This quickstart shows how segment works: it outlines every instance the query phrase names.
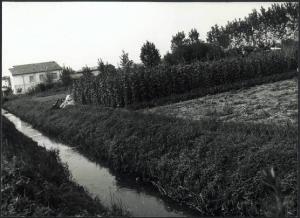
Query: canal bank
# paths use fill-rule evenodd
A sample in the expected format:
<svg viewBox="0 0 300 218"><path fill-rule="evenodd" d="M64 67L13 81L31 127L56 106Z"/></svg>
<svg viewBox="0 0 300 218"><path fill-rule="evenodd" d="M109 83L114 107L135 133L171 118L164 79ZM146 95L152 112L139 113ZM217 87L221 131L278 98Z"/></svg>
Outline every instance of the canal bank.
<svg viewBox="0 0 300 218"><path fill-rule="evenodd" d="M105 208L99 200L90 196L83 187L75 183L70 177L68 169L61 163L57 154L55 151L48 151L44 148L40 147L32 140L28 137L17 131L13 124L5 117L1 116L2 125L1 142L1 216L9 216L13 217L26 216L41 217L54 216L62 217L69 216L95 216L122 215L116 211L110 211Z"/></svg>
<svg viewBox="0 0 300 218"><path fill-rule="evenodd" d="M155 216L166 217L183 217L197 215L174 203L162 200L159 194L152 188L141 185L131 178L121 178L121 176L115 174L108 168L91 161L84 156L78 153L74 148L70 147L51 139L32 127L30 124L23 121L7 111L3 110L2 114L14 124L19 131L36 142L41 146L49 150L57 149L61 162L67 165L73 180L77 183L85 188L93 197L97 197L105 207L112 209L112 207L117 206L124 210L129 212L131 216L144 217L151 217Z"/></svg>
<svg viewBox="0 0 300 218"><path fill-rule="evenodd" d="M262 171L273 166L276 170L276 174L286 197L288 197L287 210L290 214L296 214L296 172L297 154L296 150L297 140L297 127L260 124L249 124L233 122L229 123L221 123L213 120L209 121L193 122L153 115L147 115L124 110L92 106L71 106L62 110L50 110L51 103L39 102L29 99L19 99L5 103L5 107L47 134L71 146L76 146L77 150L95 160L107 160L111 168L129 175L134 174L143 179L149 179L160 184L162 192L181 203L192 207L201 214L207 215L256 216L265 214L275 202L269 190L265 187Z"/></svg>

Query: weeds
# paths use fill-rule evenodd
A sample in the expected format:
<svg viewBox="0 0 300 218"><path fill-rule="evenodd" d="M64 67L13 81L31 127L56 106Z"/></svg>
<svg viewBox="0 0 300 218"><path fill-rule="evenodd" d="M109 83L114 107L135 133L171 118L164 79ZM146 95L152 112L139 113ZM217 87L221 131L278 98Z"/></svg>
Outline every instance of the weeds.
<svg viewBox="0 0 300 218"><path fill-rule="evenodd" d="M3 147L1 185L1 206L2 216L71 216L103 215L107 214L107 210L101 204L99 200L91 198L82 187L71 181L70 175L67 168L61 164L56 150L48 151L44 148L40 147L33 141L16 130L14 126L4 117L2 117L2 137Z"/></svg>
<svg viewBox="0 0 300 218"><path fill-rule="evenodd" d="M149 114L143 114L125 110L91 106L74 106L54 112L49 109L50 103L35 102L29 99L19 99L12 102L8 102L4 105L7 109L46 133L71 145L78 145L78 150L86 154L92 158L107 161L114 170L153 180L161 185L168 196L177 201L192 206L204 215L215 216L260 216L266 213L260 206L271 197L261 182L260 170L272 165L277 169L277 175L281 182L281 186L285 195L290 197L292 202L296 202L296 172L297 156L296 147L298 131L295 125L278 126L271 124L256 124L232 122L223 123L219 121L209 119L196 122ZM296 215L296 203L287 205L288 214Z"/></svg>

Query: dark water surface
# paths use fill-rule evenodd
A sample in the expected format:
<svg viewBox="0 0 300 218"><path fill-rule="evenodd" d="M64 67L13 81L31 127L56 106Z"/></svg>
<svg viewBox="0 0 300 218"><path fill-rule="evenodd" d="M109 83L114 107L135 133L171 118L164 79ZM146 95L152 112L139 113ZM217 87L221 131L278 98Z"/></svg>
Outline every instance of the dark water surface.
<svg viewBox="0 0 300 218"><path fill-rule="evenodd" d="M51 139L35 129L29 124L23 121L14 115L2 109L2 114L6 117L15 125L18 130L38 143L38 145L45 147L47 149L55 149L59 151L59 156L63 164L66 163L74 181L83 186L90 193L94 196L97 196L105 206L110 207L114 201L130 212L132 216L157 216L178 217L195 216L195 214L188 210L183 208L177 204L162 199L158 193L150 187L146 187L138 184L134 179L125 177L127 175L118 176L110 171L109 168L102 166L88 159L79 153L74 149L56 141Z"/></svg>

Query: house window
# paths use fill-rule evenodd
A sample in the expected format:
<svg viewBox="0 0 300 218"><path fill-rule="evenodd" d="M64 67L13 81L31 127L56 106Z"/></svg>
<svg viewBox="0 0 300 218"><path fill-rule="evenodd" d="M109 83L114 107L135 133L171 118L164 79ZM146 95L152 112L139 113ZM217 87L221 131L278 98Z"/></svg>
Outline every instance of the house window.
<svg viewBox="0 0 300 218"><path fill-rule="evenodd" d="M52 79L57 79L57 73L52 73L50 74Z"/></svg>
<svg viewBox="0 0 300 218"><path fill-rule="evenodd" d="M40 74L39 77L40 81L45 81L45 76L42 74Z"/></svg>
<svg viewBox="0 0 300 218"><path fill-rule="evenodd" d="M29 79L30 83L36 82L35 81L34 75L30 76L29 75Z"/></svg>

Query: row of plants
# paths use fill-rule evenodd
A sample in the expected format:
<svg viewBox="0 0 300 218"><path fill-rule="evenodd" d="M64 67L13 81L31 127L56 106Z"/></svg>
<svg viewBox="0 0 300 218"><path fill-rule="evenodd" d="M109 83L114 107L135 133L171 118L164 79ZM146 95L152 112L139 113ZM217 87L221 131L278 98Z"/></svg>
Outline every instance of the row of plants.
<svg viewBox="0 0 300 218"><path fill-rule="evenodd" d="M126 108L132 110L136 110L155 107L159 106L166 105L178 102L185 101L201 97L208 95L212 95L224 92L244 89L258 85L275 82L283 80L295 78L297 75L297 71L296 70L281 74L283 73L261 77L249 79L224 85L220 85L209 88L197 88L187 92L180 94L174 94L169 96L158 98L153 99L149 101L137 102L126 106Z"/></svg>
<svg viewBox="0 0 300 218"><path fill-rule="evenodd" d="M89 75L84 76L73 83L73 93L75 101L80 104L86 104L103 105L113 107L122 107L130 105L134 103L141 102L172 95L184 93L197 88L208 89L217 86L224 86L236 82L241 82L248 79L258 78L276 74L284 74L297 68L297 50L292 53L282 51L274 51L254 53L246 57L241 57L231 58L208 62L198 62L188 65L176 65L170 66L164 65L160 65L153 67L136 66L130 67L125 67L112 74L101 74L96 77Z"/></svg>
<svg viewBox="0 0 300 218"><path fill-rule="evenodd" d="M298 132L297 127L289 124L280 126L269 124L248 124L234 122L224 123L212 119L196 122L137 112L96 106L84 105L70 106L62 110L55 111L49 110L51 102L38 102L28 99L18 99L4 104L5 108L19 116L47 134L67 144L77 146L78 151L95 160L107 161L114 170L140 177L144 181L150 181L158 187L161 193L198 211L200 215L221 216L259 216L266 215L270 212L270 208L277 207L275 198L265 186L263 170L272 166L279 180L280 199L284 202L282 206L283 216L295 216L297 205L297 170L297 154L296 149Z"/></svg>
<svg viewBox="0 0 300 218"><path fill-rule="evenodd" d="M57 152L53 150L49 151L42 147L38 146L36 142L17 131L12 123L2 116L2 154L1 195L1 216L8 216L84 216L91 215L95 216L108 214L108 212L97 199L93 199L83 188L72 181L67 167L60 162Z"/></svg>

